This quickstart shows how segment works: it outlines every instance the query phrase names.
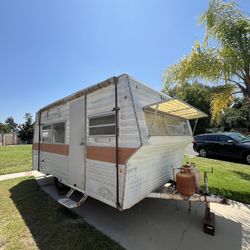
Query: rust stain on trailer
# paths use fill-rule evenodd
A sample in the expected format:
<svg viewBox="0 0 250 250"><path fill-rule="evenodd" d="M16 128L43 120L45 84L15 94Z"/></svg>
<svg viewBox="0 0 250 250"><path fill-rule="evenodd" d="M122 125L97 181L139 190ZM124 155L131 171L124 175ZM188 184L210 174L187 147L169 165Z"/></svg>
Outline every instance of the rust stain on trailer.
<svg viewBox="0 0 250 250"><path fill-rule="evenodd" d="M52 153L63 155L69 155L69 145L65 144L55 144L41 143L40 146L40 151ZM38 150L38 143L33 143L33 145L32 149L34 150Z"/></svg>
<svg viewBox="0 0 250 250"><path fill-rule="evenodd" d="M90 159L94 160L107 162L116 163L116 148L114 147L105 147L91 146L87 146L87 158ZM137 148L121 148L121 147L118 149L119 153L119 164L125 164L129 157L137 151Z"/></svg>

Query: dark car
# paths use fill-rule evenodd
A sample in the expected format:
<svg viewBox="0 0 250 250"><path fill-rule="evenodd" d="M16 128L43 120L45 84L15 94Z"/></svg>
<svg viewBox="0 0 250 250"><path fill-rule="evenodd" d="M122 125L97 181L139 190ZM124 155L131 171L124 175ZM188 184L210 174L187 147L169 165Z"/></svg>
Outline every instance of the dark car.
<svg viewBox="0 0 250 250"><path fill-rule="evenodd" d="M250 137L245 136L239 133L226 132L224 133L214 133L208 134L198 135L194 137L193 145L193 149L201 155L199 156L206 157L209 155L219 156L226 157L237 158L242 160L248 164L250 164Z"/></svg>

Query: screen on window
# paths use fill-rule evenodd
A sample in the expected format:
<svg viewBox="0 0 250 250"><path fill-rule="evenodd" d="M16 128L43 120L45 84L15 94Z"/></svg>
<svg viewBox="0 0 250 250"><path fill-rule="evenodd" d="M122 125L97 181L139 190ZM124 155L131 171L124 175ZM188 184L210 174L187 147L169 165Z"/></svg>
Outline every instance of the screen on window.
<svg viewBox="0 0 250 250"><path fill-rule="evenodd" d="M44 125L42 128L42 142L52 142L52 126L50 125Z"/></svg>
<svg viewBox="0 0 250 250"><path fill-rule="evenodd" d="M53 124L53 142L56 143L64 143L65 139L65 123L56 123L58 124Z"/></svg>
<svg viewBox="0 0 250 250"><path fill-rule="evenodd" d="M151 136L176 136L191 135L191 130L189 125L189 121L173 117L158 113L157 114L149 112L145 112L145 118L148 131Z"/></svg>
<svg viewBox="0 0 250 250"><path fill-rule="evenodd" d="M115 135L115 115L113 114L109 114L111 115L105 115L97 117L89 118L89 135Z"/></svg>

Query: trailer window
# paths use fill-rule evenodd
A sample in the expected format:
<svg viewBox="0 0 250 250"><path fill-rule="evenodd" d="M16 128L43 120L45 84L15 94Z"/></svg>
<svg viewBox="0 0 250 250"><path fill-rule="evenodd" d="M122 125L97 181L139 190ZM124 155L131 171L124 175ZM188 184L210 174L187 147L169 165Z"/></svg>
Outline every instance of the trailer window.
<svg viewBox="0 0 250 250"><path fill-rule="evenodd" d="M52 142L52 126L50 125L46 125L42 126L42 142Z"/></svg>
<svg viewBox="0 0 250 250"><path fill-rule="evenodd" d="M64 143L65 141L65 123L56 123L58 124L53 124L53 142L56 143Z"/></svg>
<svg viewBox="0 0 250 250"><path fill-rule="evenodd" d="M89 135L115 135L115 116L114 114L110 114L108 115L104 115L102 116L89 118Z"/></svg>
<svg viewBox="0 0 250 250"><path fill-rule="evenodd" d="M169 116L159 113L155 114L150 112L145 112L145 117L149 135L154 136L177 136L190 135L192 134L188 120L184 120Z"/></svg>

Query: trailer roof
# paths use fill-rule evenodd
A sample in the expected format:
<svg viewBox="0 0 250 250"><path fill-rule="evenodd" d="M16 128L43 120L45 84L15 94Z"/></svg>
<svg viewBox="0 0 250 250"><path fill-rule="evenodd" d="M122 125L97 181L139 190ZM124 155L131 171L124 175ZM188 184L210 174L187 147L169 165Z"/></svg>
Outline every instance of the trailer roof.
<svg viewBox="0 0 250 250"><path fill-rule="evenodd" d="M108 86L113 83L114 83L115 79L116 79L121 76L116 77L114 76L110 78L99 83L86 88L76 92L59 100L48 105L40 109L39 112L45 111L49 109L66 103L80 97L84 95L95 91L100 88Z"/></svg>
<svg viewBox="0 0 250 250"><path fill-rule="evenodd" d="M155 103L145 106L144 105L144 110L157 111L158 111L171 115L175 116L180 118L189 120L202 118L207 117L208 117L208 115L192 106L189 104L177 98L172 98L167 100L166 100Z"/></svg>
<svg viewBox="0 0 250 250"><path fill-rule="evenodd" d="M107 79L101 82L86 88L76 92L70 95L56 101L40 109L38 112L42 112L63 104L64 104L73 100L80 97L93 92L101 88L106 87L110 85L115 83L119 77L126 76L132 79L133 79L132 77L125 73L118 76L114 76ZM167 98L168 96L167 97L164 93L160 93L163 98ZM149 88L151 88L146 85L144 85L145 87ZM156 92L155 89L154 91ZM153 90L152 88L151 90Z"/></svg>

